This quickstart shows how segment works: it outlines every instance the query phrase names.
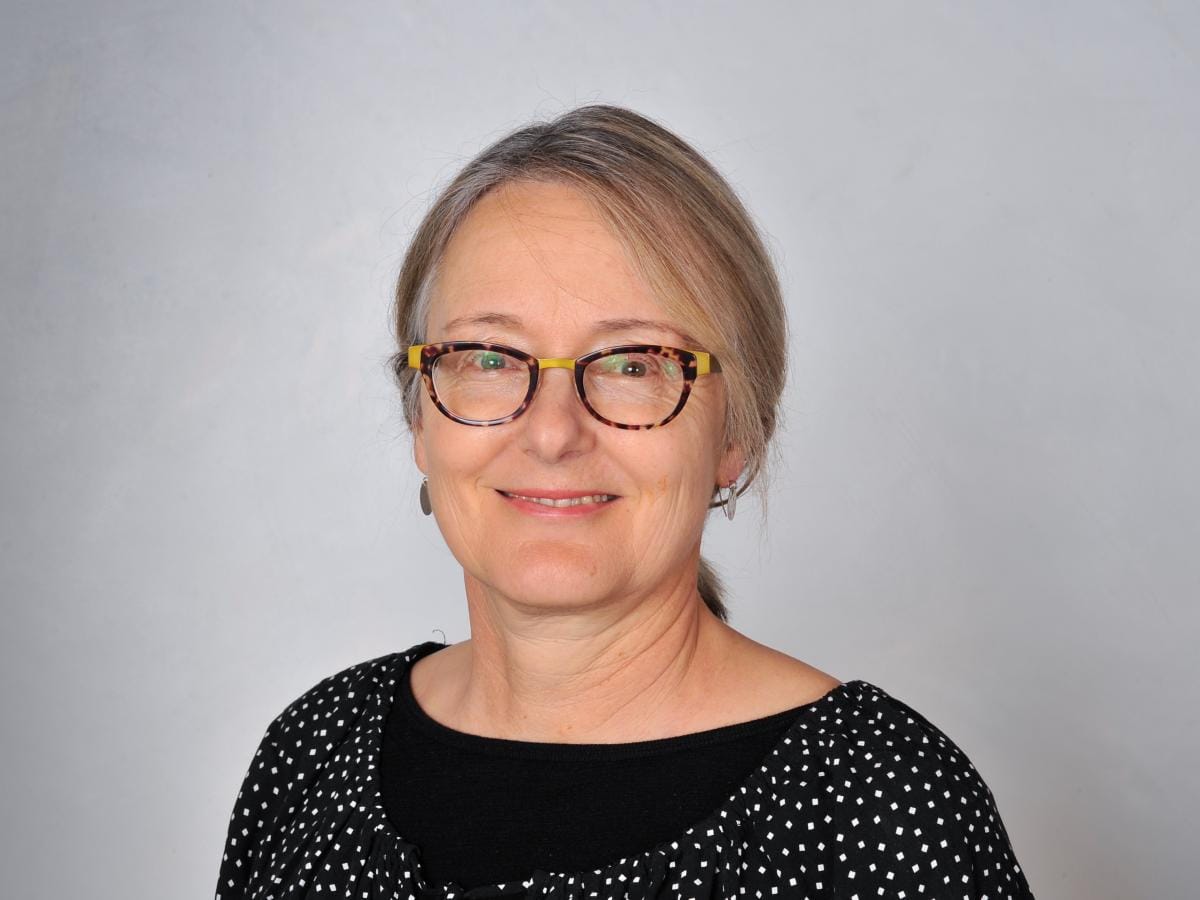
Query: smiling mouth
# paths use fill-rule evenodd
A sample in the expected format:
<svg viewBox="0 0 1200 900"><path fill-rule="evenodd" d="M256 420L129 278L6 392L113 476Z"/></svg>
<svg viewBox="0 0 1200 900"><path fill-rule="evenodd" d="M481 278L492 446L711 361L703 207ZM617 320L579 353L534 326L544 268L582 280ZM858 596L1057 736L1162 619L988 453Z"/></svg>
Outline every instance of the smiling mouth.
<svg viewBox="0 0 1200 900"><path fill-rule="evenodd" d="M551 498L530 496L499 490L498 492L507 497L535 503L546 506L559 508L592 504L599 504L618 499L617 495L599 494L557 499Z"/></svg>

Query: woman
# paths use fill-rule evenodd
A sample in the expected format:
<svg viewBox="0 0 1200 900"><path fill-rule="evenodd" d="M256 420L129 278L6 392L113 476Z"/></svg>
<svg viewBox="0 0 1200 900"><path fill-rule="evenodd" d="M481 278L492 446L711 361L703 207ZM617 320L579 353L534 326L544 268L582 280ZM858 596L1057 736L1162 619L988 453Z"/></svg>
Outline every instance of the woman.
<svg viewBox="0 0 1200 900"><path fill-rule="evenodd" d="M1031 897L990 792L956 744L918 713L867 681L839 679L730 628L718 581L700 556L701 534L713 506L733 519L738 495L763 471L784 378L787 345L783 305L773 268L749 217L727 184L692 148L654 123L620 107L588 106L513 133L472 160L437 200L418 229L397 283L395 366L423 480L419 498L463 568L471 638L451 645L428 642L351 667L315 685L270 723L234 808L216 897L482 898L509 895L564 898L869 897ZM441 604L449 587L424 583L418 570L409 585Z"/></svg>

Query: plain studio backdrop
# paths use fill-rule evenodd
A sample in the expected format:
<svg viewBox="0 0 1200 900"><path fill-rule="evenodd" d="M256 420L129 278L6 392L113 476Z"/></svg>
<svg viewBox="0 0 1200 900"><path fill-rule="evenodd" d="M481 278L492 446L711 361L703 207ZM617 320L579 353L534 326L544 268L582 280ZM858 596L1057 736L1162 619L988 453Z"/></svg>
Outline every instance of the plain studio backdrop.
<svg viewBox="0 0 1200 900"><path fill-rule="evenodd" d="M1194 897L1200 708L1196 643L1199 630L1200 284L1200 16L1192 3L285 3L53 2L5 3L0 53L3 314L0 318L3 774L0 894L13 899L211 897L236 792L267 722L307 688L341 668L427 640L468 638L460 570L416 501L419 478L388 372L390 289L408 238L438 187L478 150L516 126L592 100L622 104L656 118L695 145L729 178L764 231L784 283L793 337L779 460L768 510L745 498L734 523L713 513L705 546L730 586L732 625L845 680L864 677L917 708L960 744L989 784L1038 898L1114 900Z"/></svg>

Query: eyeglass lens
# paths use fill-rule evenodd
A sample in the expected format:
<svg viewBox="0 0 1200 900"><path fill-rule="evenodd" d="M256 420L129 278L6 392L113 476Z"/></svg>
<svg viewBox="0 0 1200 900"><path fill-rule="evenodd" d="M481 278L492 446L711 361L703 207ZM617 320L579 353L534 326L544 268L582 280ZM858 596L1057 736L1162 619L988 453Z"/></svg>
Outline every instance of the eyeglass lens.
<svg viewBox="0 0 1200 900"><path fill-rule="evenodd" d="M684 373L680 364L671 358L651 352L629 352L600 357L585 366L583 379L586 402L598 415L615 423L627 425L655 425L671 414L678 404L685 385ZM498 350L467 349L448 352L435 359L432 372L435 391L442 405L456 417L477 421L491 421L507 418L518 410L528 393L531 377L530 368L524 361Z"/></svg>

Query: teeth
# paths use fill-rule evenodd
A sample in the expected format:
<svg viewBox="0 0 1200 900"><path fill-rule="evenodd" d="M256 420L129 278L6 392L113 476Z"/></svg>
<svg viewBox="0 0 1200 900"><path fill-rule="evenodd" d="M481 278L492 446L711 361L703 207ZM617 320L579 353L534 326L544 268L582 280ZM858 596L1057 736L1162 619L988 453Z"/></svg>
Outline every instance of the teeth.
<svg viewBox="0 0 1200 900"><path fill-rule="evenodd" d="M549 498L531 497L507 492L503 492L507 496L553 507L565 507L593 503L605 502L616 498L612 495L603 494L595 495L589 495L575 498L553 499Z"/></svg>

